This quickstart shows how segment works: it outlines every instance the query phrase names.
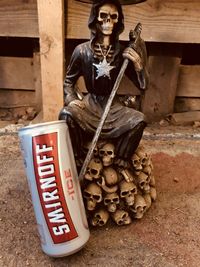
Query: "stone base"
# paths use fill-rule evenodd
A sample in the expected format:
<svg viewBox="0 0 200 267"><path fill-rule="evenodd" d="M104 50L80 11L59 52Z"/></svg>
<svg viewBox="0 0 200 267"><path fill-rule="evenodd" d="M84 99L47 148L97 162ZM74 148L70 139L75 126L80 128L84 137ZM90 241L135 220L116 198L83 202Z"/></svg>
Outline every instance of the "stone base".
<svg viewBox="0 0 200 267"><path fill-rule="evenodd" d="M89 223L94 226L104 226L110 218L118 225L123 225L130 224L133 219L141 219L145 213L150 207L152 203L156 198L155 178L153 174L153 167L150 154L146 151L144 147L140 145L132 156L128 162L122 161L115 156L114 149L114 145L111 143L101 143L97 144L97 148L94 153L94 156L88 165L88 168L83 182L81 186Z"/></svg>

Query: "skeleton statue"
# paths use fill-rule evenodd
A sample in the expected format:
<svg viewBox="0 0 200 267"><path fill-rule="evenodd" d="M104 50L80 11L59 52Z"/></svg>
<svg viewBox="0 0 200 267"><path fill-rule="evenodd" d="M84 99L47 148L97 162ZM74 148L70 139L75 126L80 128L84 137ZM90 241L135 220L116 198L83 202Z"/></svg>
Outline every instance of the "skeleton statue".
<svg viewBox="0 0 200 267"><path fill-rule="evenodd" d="M117 0L94 0L92 6L88 24L91 34L91 40L78 45L73 52L67 71L64 83L64 106L59 115L59 119L65 120L68 125L75 158L79 158L83 157L81 148L85 144L83 143L91 140L95 133L100 121L112 89L122 66L124 59L129 59L128 66L125 73L129 78L140 90L144 91L147 87L148 82L147 61L146 50L144 41L139 37L137 45L130 45L125 49L119 41L119 35L124 31L124 18L120 2ZM134 109L124 105L124 104L116 94L100 134L100 139L105 140L111 140L115 146L115 154L113 145L110 145L113 154L109 155L109 160L102 155L100 149L100 155L102 156L104 166L109 166L117 154L119 160L118 163L128 161L131 157L137 148L146 125L144 114ZM76 92L76 82L80 76L83 76L88 93L82 97ZM103 148L105 152L107 147Z"/></svg>

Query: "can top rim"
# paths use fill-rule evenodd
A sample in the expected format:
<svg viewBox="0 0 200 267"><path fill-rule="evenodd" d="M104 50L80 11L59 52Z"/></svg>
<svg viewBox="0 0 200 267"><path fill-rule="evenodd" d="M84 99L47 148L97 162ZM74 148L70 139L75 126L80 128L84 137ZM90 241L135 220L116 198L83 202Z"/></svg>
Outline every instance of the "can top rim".
<svg viewBox="0 0 200 267"><path fill-rule="evenodd" d="M66 121L64 120L58 120L56 121L45 122L41 123L33 124L23 127L19 129L19 132L30 129L34 128L38 128L40 127L52 125L56 124L65 123L66 125Z"/></svg>

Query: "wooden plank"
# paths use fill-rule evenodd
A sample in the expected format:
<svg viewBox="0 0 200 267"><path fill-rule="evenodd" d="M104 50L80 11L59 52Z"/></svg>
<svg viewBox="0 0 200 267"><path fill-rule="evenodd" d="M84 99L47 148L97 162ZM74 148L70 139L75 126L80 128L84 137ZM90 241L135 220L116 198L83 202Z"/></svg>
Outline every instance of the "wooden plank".
<svg viewBox="0 0 200 267"><path fill-rule="evenodd" d="M33 57L33 71L34 83L36 103L36 108L37 112L41 111L42 107L42 92L41 75L41 68L40 57L40 53L38 52L34 52Z"/></svg>
<svg viewBox="0 0 200 267"><path fill-rule="evenodd" d="M177 96L192 97L200 97L200 91L199 87L200 83L200 65L195 65L191 66L182 65L180 68L178 84L177 91Z"/></svg>
<svg viewBox="0 0 200 267"><path fill-rule="evenodd" d="M145 2L135 5L123 6L125 18L125 30L121 37L122 40L127 40L129 31L133 28L135 24L139 21L143 24L143 37L146 41L192 43L200 43L200 37L199 33L200 23L200 0L173 0L167 0L163 2L162 0L149 0ZM37 0L31 0L27 1L21 0L0 0L0 36L39 37L37 11ZM89 39L90 33L87 27L88 19L90 12L91 5L72 0L65 0L68 7L66 13L67 38Z"/></svg>
<svg viewBox="0 0 200 267"><path fill-rule="evenodd" d="M180 55L173 55L173 53L176 54L176 51L172 51L170 55L167 45L159 49L154 53L157 55L151 55L149 58L149 62L150 82L149 87L146 91L144 100L142 104L142 111L146 114L149 121L153 121L161 119L164 116L168 114L173 112L174 106L174 102L176 94L177 83L179 70L179 66L181 61Z"/></svg>
<svg viewBox="0 0 200 267"><path fill-rule="evenodd" d="M9 37L7 36L29 37L38 37L38 23L37 8L37 4L36 0L30 0L26 1L22 0L1 0L0 3L0 36L4 36Z"/></svg>
<svg viewBox="0 0 200 267"><path fill-rule="evenodd" d="M40 45L41 67L42 93L42 97L43 101L42 105L43 117L44 121L57 120L60 109L63 107L63 91L64 69L64 4L64 0L38 0L39 29L40 33Z"/></svg>
<svg viewBox="0 0 200 267"><path fill-rule="evenodd" d="M200 121L200 111L189 111L191 112L175 113L170 116L170 120L172 124L177 125L189 125L195 123L193 122L197 122Z"/></svg>
<svg viewBox="0 0 200 267"><path fill-rule="evenodd" d="M199 32L200 24L200 0L164 0L148 0L148 1L135 5L128 5L123 7L125 18L125 31L119 38L123 40L127 40L129 31L133 28L137 22L141 22L143 26L142 37L147 41L166 42L189 43L200 43L200 36ZM87 26L91 5L72 0L68 0L68 6L66 19L67 31L67 38L74 38L87 39L91 36Z"/></svg>
<svg viewBox="0 0 200 267"><path fill-rule="evenodd" d="M3 108L9 108L24 107L35 106L35 93L34 91L14 90L0 89L0 107Z"/></svg>
<svg viewBox="0 0 200 267"><path fill-rule="evenodd" d="M196 111L200 110L200 98L196 98L182 97L176 97L175 101L174 110L177 113L191 111Z"/></svg>
<svg viewBox="0 0 200 267"><path fill-rule="evenodd" d="M7 57L0 57L0 74L1 72L0 79L0 88L21 89L30 90L34 90L33 69L33 59L31 58L27 58Z"/></svg>
<svg viewBox="0 0 200 267"><path fill-rule="evenodd" d="M127 76L123 76L122 80L118 89L117 94L122 95L134 95L132 96L140 95L140 91L138 89L133 83ZM83 93L86 93L87 91L83 77L82 76L78 79L77 84L77 86L79 90Z"/></svg>

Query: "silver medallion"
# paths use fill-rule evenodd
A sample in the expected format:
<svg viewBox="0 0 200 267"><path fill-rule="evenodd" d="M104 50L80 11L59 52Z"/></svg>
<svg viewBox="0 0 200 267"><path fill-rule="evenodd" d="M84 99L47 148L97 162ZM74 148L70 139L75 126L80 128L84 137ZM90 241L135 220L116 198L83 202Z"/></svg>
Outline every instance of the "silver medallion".
<svg viewBox="0 0 200 267"><path fill-rule="evenodd" d="M103 76L104 77L108 77L109 79L111 78L110 75L110 71L114 68L116 67L114 66L110 66L110 63L108 63L105 56L104 57L103 61L98 64L93 63L94 66L96 67L97 75L96 79L98 79L98 78Z"/></svg>

